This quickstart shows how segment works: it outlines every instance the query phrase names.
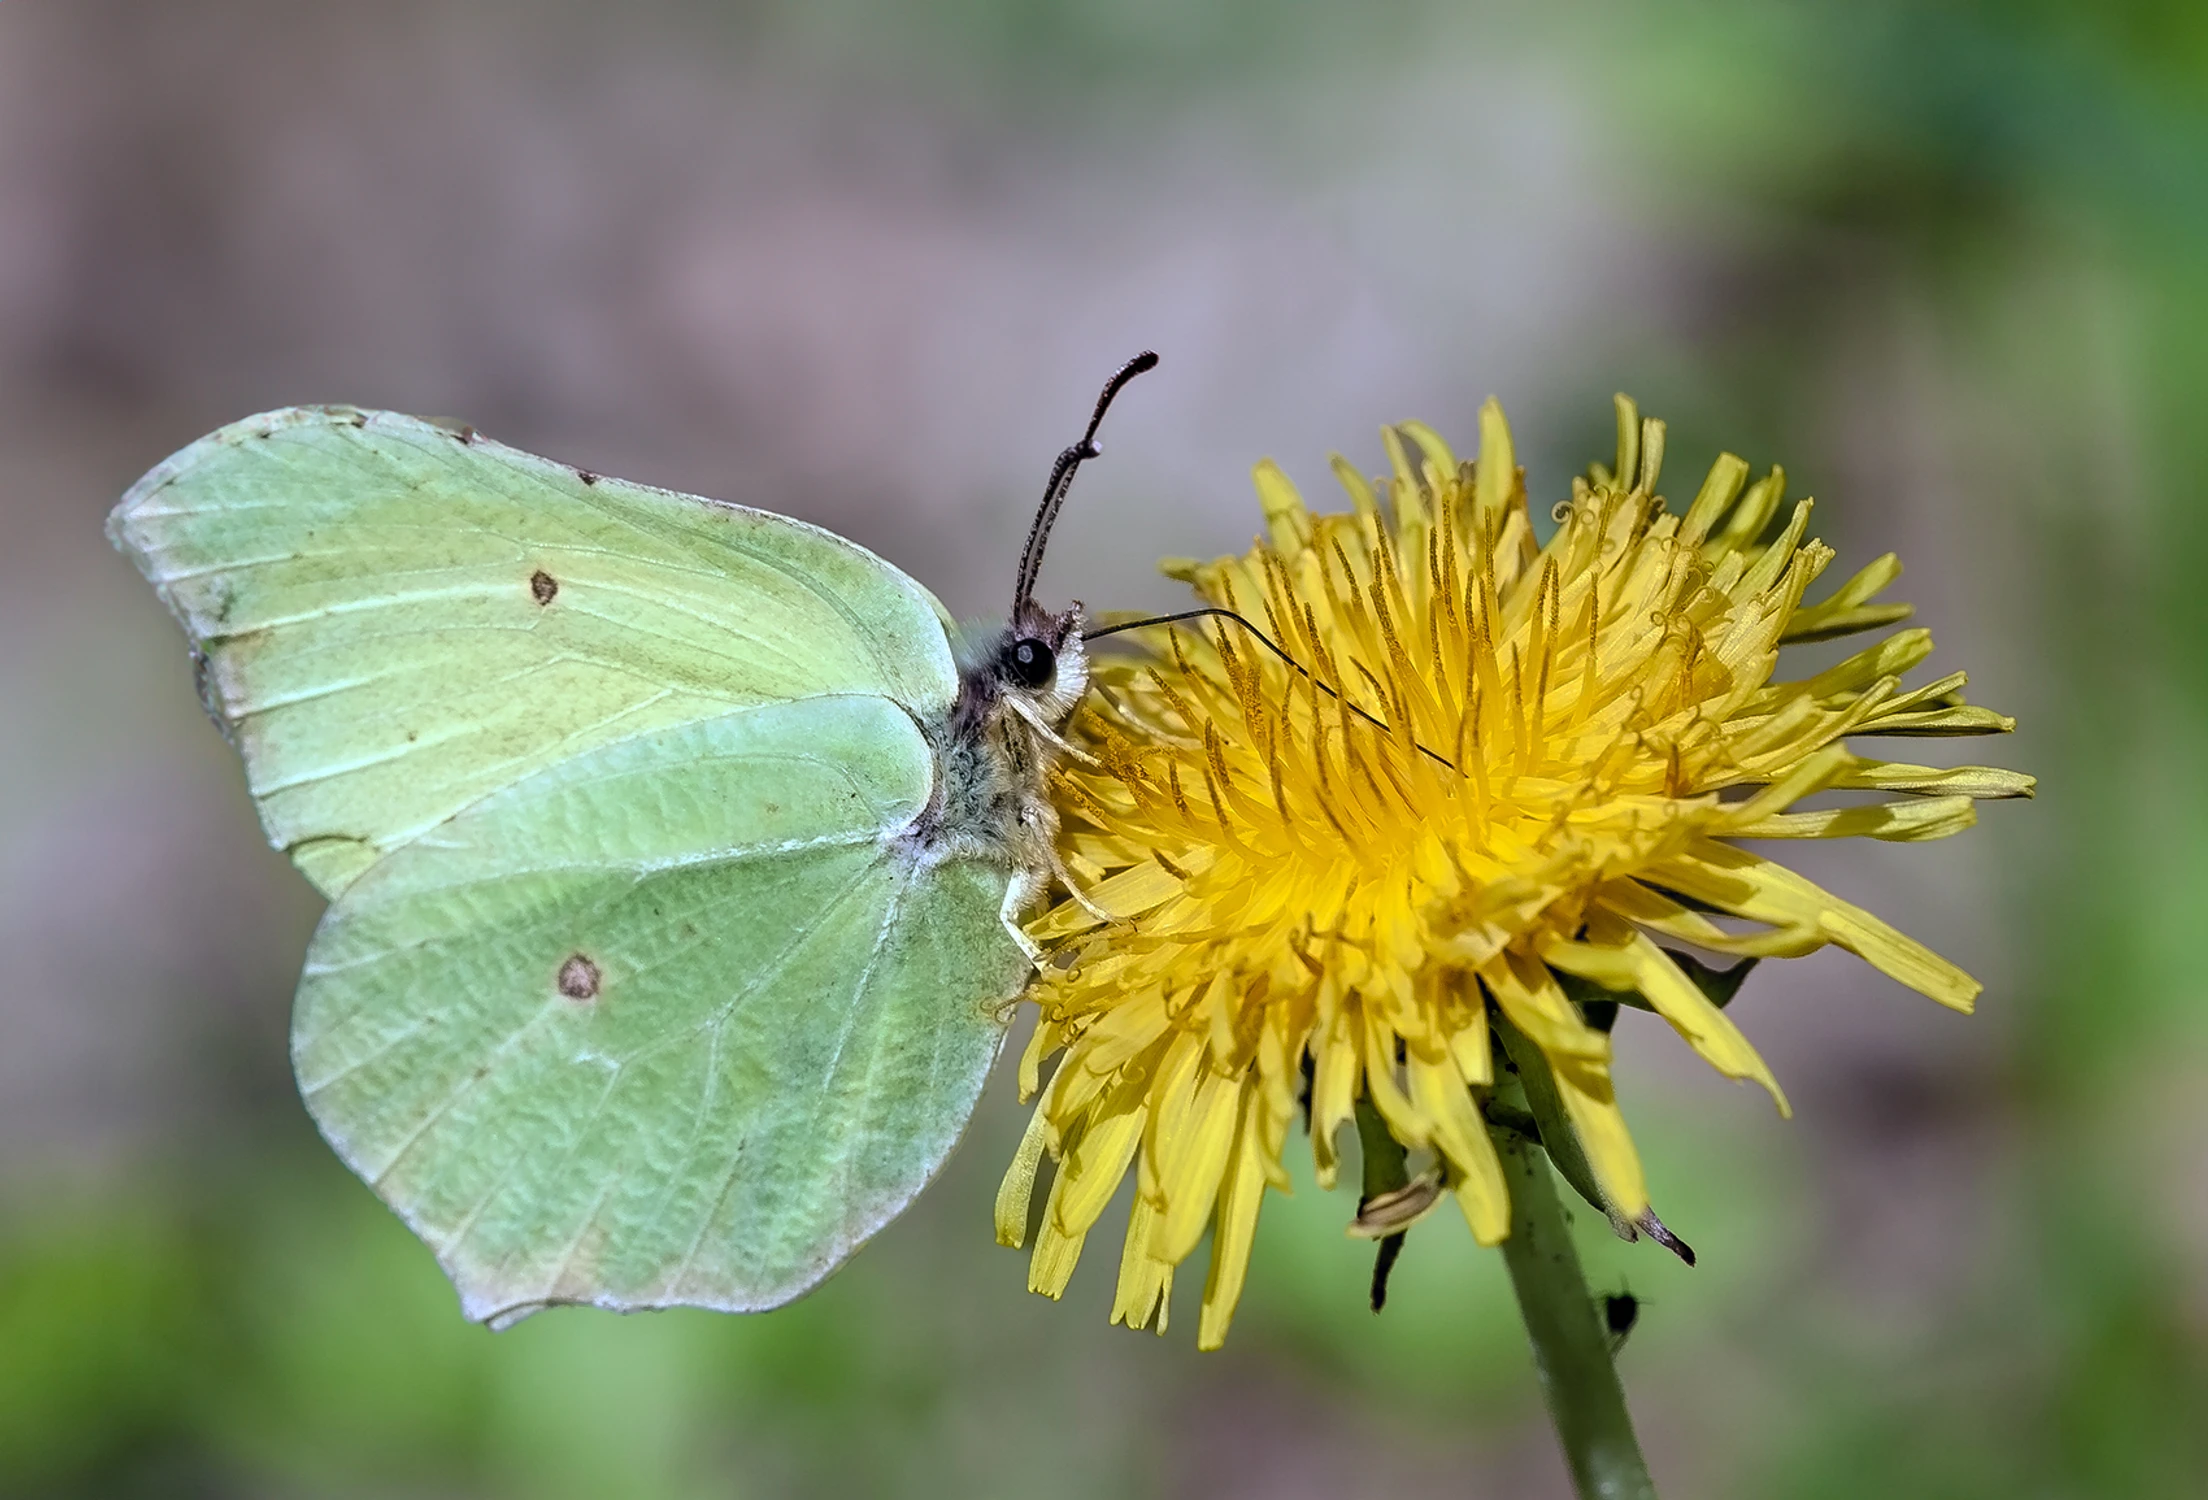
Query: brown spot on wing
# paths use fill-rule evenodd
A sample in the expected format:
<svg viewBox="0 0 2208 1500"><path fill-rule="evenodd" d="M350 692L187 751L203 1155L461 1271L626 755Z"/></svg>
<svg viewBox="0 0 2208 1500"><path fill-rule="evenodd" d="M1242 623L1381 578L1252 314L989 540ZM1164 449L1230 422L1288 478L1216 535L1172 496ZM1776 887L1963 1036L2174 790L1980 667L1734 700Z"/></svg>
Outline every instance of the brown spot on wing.
<svg viewBox="0 0 2208 1500"><path fill-rule="evenodd" d="M558 583L550 574L540 568L534 572L530 580L530 586L532 594L539 606L549 605L557 595Z"/></svg>
<svg viewBox="0 0 2208 1500"><path fill-rule="evenodd" d="M591 470L578 468L576 472L579 480L586 486L594 486L601 477Z"/></svg>
<svg viewBox="0 0 2208 1500"><path fill-rule="evenodd" d="M557 982L560 993L571 1000L586 1001L594 999L599 993L602 980L601 971L593 961L580 952L569 955L559 969Z"/></svg>

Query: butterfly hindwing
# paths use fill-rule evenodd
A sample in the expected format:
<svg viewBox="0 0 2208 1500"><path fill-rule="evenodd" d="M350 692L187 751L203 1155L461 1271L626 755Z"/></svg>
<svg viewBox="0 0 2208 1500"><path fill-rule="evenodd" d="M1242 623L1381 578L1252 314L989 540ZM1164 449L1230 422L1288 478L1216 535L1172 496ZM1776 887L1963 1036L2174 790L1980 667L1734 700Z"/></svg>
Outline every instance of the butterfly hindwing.
<svg viewBox="0 0 2208 1500"><path fill-rule="evenodd" d="M603 478L507 448L462 428L353 408L292 408L239 421L182 450L131 488L110 519L110 534L154 583L203 656L203 696L239 746L266 831L332 897L382 857L481 798L561 760L614 740L767 702L835 692L880 693L927 719L948 709L957 681L939 607L916 583L863 549L819 529L760 511Z"/></svg>
<svg viewBox="0 0 2208 1500"><path fill-rule="evenodd" d="M438 1253L473 1318L494 1319L560 1301L628 1309L683 1304L737 1310L776 1306L815 1284L900 1210L934 1174L962 1130L1004 1032L999 1012L1025 979L1025 962L998 919L1007 876L975 862L926 865L892 837L927 797L929 752L910 716L880 696L828 696L757 708L628 738L525 778L394 853L339 897L314 940L298 999L293 1055L302 1090L326 1137Z"/></svg>

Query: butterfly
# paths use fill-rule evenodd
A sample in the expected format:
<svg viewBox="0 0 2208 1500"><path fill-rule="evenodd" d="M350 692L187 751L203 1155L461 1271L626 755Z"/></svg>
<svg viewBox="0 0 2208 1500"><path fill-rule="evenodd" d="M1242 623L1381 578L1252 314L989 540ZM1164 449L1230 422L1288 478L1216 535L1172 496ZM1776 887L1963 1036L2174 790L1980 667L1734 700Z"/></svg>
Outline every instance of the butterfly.
<svg viewBox="0 0 2208 1500"><path fill-rule="evenodd" d="M1082 606L1045 610L1032 594L1051 528L1115 394L1157 359L1145 351L1110 378L1081 441L1060 453L1028 537L1008 620L996 631L963 631L924 587L865 548L770 512L624 482L504 447L461 425L348 407L295 407L242 420L193 443L139 479L110 516L108 535L151 581L190 639L203 705L239 753L267 836L330 901L308 949L295 1000L290 1054L301 1095L326 1140L438 1256L469 1318L502 1326L543 1307L770 1309L809 1291L906 1207L939 1170L965 1126L1039 955L1017 921L1061 869L1046 778L1087 682Z"/></svg>

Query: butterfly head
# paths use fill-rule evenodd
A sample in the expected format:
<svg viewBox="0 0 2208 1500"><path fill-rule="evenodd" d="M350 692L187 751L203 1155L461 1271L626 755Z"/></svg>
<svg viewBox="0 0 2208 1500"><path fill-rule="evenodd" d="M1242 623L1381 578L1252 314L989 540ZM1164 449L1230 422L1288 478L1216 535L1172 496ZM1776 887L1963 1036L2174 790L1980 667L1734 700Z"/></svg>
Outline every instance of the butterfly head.
<svg viewBox="0 0 2208 1500"><path fill-rule="evenodd" d="M1063 612L1052 612L1027 599L1004 629L989 664L1001 695L1021 701L1037 718L1054 729L1062 725L1079 702L1088 682L1088 669L1082 633L1083 611L1079 601Z"/></svg>

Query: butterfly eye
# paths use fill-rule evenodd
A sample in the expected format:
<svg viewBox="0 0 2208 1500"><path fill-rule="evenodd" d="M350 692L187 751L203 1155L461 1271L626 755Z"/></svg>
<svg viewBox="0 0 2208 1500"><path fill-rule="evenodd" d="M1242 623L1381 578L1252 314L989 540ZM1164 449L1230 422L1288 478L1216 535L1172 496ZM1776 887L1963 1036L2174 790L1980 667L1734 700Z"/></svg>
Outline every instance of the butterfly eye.
<svg viewBox="0 0 2208 1500"><path fill-rule="evenodd" d="M1011 677L1021 686L1032 689L1040 688L1050 681L1055 669L1055 658L1052 649L1042 641L1031 639L1021 639L1015 643L1008 655L1008 664Z"/></svg>

